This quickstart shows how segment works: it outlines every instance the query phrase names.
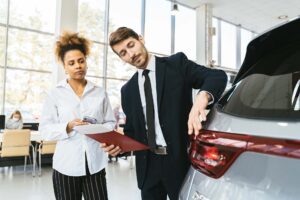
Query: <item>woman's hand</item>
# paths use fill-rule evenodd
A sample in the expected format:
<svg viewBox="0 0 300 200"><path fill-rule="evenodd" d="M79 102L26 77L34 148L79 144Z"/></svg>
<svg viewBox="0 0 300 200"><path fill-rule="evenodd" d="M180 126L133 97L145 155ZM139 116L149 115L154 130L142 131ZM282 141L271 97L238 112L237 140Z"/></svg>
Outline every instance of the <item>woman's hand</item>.
<svg viewBox="0 0 300 200"><path fill-rule="evenodd" d="M70 133L76 125L77 126L85 125L89 124L88 122L84 122L80 119L75 119L73 120L69 122L68 122L67 126L66 130L67 128L67 133Z"/></svg>

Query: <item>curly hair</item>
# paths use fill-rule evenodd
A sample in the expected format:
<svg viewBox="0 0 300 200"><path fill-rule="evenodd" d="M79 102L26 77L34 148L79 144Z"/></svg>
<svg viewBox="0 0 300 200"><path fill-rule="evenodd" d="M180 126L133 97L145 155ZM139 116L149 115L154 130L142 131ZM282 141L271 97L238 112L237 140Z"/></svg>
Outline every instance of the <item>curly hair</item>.
<svg viewBox="0 0 300 200"><path fill-rule="evenodd" d="M90 54L90 50L91 42L87 39L81 36L79 36L79 33L69 32L64 32L59 38L56 42L55 49L55 53L57 60L63 63L64 61L64 57L67 51L74 50L79 50L86 56L88 56Z"/></svg>

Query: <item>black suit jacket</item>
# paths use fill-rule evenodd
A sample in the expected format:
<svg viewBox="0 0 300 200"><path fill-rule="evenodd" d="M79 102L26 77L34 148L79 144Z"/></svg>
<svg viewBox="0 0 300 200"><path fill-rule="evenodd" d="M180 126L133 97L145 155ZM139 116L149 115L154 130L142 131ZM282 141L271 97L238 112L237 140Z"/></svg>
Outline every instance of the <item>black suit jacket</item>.
<svg viewBox="0 0 300 200"><path fill-rule="evenodd" d="M188 157L187 150L189 142L187 130L188 130L187 123L190 110L193 104L192 97L192 89L200 89L210 92L214 97L216 101L224 91L226 85L227 77L223 71L210 69L199 65L191 61L182 53L178 53L169 57L156 57L156 76L158 111L161 128L168 147L168 153L174 160L177 164L169 170L175 170L177 176L173 178L183 179L187 171L190 164ZM147 137L145 125L145 119L142 108L138 84L138 73L135 73L131 79L122 87L121 92L123 110L126 116L126 123L124 129L125 134L147 145ZM147 168L148 151L138 151L136 154L136 167L138 183L139 188L142 188L145 178L152 178L150 177L145 177Z"/></svg>

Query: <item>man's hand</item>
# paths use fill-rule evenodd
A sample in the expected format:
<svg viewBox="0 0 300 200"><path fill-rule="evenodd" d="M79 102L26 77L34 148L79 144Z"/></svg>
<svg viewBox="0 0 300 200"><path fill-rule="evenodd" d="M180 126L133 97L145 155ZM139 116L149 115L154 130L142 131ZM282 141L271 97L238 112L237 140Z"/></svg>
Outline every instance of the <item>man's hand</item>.
<svg viewBox="0 0 300 200"><path fill-rule="evenodd" d="M204 91L202 91L198 94L196 95L194 103L189 115L188 124L188 134L192 134L193 133L196 135L198 135L200 130L202 129L202 125L201 123L202 121L206 121L206 114L205 110L209 102L212 98L210 94Z"/></svg>
<svg viewBox="0 0 300 200"><path fill-rule="evenodd" d="M112 156L116 156L122 152L120 151L122 151L120 147L118 146L115 147L115 145L110 145L108 146L104 143L101 144L101 149L102 147L104 151L108 153L108 154Z"/></svg>
<svg viewBox="0 0 300 200"><path fill-rule="evenodd" d="M75 126L86 125L90 123L84 122L80 119L75 119L73 120L69 122L68 122L66 130L67 130L67 133L70 133L73 129Z"/></svg>

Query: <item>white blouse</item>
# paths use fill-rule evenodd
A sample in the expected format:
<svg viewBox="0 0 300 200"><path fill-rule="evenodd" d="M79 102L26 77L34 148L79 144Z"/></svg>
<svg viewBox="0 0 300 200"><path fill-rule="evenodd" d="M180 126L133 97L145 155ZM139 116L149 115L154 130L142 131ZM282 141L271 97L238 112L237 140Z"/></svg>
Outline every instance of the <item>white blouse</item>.
<svg viewBox="0 0 300 200"><path fill-rule="evenodd" d="M50 92L45 101L40 121L39 130L42 135L43 140L49 141L53 140L57 140L56 150L53 157L53 168L64 175L73 176L81 176L86 175L85 162L85 154L86 154L88 166L90 173L93 174L98 172L107 166L107 156L100 146L100 143L79 133L74 130L69 134L67 134L66 129L68 122L77 119L81 119L85 116L91 117L97 119L97 123L105 125L108 128L112 130L116 122L114 116L108 97L104 90L101 88L88 81L81 98L77 96L71 87L67 82L67 80L63 80Z"/></svg>

